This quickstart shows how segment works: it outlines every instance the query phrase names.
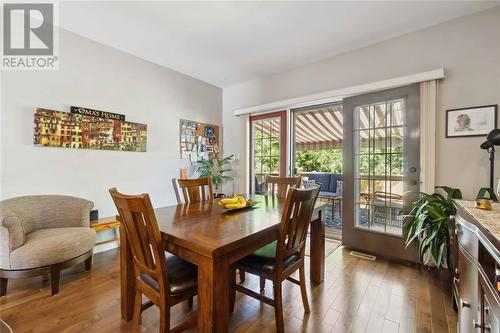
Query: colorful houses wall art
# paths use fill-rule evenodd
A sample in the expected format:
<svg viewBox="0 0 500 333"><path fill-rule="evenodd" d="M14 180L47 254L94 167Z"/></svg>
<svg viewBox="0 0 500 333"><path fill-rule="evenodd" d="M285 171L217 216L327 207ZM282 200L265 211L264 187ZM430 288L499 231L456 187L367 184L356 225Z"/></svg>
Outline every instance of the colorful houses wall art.
<svg viewBox="0 0 500 333"><path fill-rule="evenodd" d="M35 146L59 147L72 148L145 152L147 144L147 125L114 119L109 119L98 117L84 115L76 113L71 113L49 110L41 108L36 108L34 115L34 142Z"/></svg>

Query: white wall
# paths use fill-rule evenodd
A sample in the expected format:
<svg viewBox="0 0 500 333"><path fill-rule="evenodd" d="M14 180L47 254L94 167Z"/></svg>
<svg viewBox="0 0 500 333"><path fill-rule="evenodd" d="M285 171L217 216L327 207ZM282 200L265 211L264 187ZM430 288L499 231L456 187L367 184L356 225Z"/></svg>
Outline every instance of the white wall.
<svg viewBox="0 0 500 333"><path fill-rule="evenodd" d="M115 209L107 189L113 186L126 193L150 193L154 206L164 206L176 202L170 179L178 176L179 160L179 118L222 125L222 90L216 87L68 32L60 31L60 70L54 71L2 72L1 175L1 199L28 194L61 194L77 196L92 200L102 217L115 215ZM129 121L148 124L148 144L146 153L38 147L33 146L33 108L40 107L69 112L70 105L84 106L101 110L125 114Z"/></svg>
<svg viewBox="0 0 500 333"><path fill-rule="evenodd" d="M243 128L244 119L232 116L235 109L362 84L444 67L447 77L439 85L437 149L437 183L461 188L467 198L473 198L480 187L488 186L488 154L478 148L485 138L463 138L445 139L444 129L445 109L491 104L500 104L500 6L496 8L470 16L458 19L347 53L281 73L232 86L224 89L224 150L227 154L237 152L243 157L246 155L245 134ZM246 161L242 160L239 183L239 190L244 192ZM500 158L497 158L496 176L500 176Z"/></svg>

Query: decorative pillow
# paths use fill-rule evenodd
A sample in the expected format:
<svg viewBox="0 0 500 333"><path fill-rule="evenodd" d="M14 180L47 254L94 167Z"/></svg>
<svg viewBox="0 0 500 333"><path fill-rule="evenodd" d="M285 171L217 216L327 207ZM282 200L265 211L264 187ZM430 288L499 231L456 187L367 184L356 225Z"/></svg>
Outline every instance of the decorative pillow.
<svg viewBox="0 0 500 333"><path fill-rule="evenodd" d="M341 180L337 180L337 194L342 194L343 192L343 181Z"/></svg>
<svg viewBox="0 0 500 333"><path fill-rule="evenodd" d="M275 258L276 254L276 251L277 241L275 241L259 249L252 254L262 257L269 258Z"/></svg>
<svg viewBox="0 0 500 333"><path fill-rule="evenodd" d="M309 189L313 188L317 186L317 184L315 180L307 180L303 182L303 185L305 189Z"/></svg>

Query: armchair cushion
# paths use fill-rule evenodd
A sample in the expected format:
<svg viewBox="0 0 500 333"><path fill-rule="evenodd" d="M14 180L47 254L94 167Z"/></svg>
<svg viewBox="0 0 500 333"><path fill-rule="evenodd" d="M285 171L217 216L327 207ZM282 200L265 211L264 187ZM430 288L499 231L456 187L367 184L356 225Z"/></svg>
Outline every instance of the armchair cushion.
<svg viewBox="0 0 500 333"><path fill-rule="evenodd" d="M2 201L1 205L7 208L18 216L21 222L25 234L44 228L71 227L89 227L89 213L93 206L93 202L83 199L69 196L51 195L33 195L13 198Z"/></svg>
<svg viewBox="0 0 500 333"><path fill-rule="evenodd" d="M10 267L0 267L2 269L8 269L13 270L34 268L63 262L72 259L81 255L92 249L96 240L96 235L94 230L88 227L65 227L61 228L48 228L37 230L26 235L26 241L24 245L14 250L10 254Z"/></svg>

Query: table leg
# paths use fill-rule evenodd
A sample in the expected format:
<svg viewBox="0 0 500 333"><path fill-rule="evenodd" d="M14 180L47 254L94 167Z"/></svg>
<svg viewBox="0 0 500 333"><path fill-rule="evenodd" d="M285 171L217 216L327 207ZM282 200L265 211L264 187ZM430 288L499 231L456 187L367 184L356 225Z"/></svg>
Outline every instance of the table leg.
<svg viewBox="0 0 500 333"><path fill-rule="evenodd" d="M132 262L132 256L130 246L127 239L124 228L119 228L120 238L120 269L121 291L121 315L124 320L129 321L132 319L134 307L135 290L134 273L134 268Z"/></svg>
<svg viewBox="0 0 500 333"><path fill-rule="evenodd" d="M201 261L198 266L198 332L211 333L209 332L225 333L228 331L230 298L231 287L230 270L230 265L226 260L216 258L213 260L206 258Z"/></svg>
<svg viewBox="0 0 500 333"><path fill-rule="evenodd" d="M311 222L311 229L310 236L311 240L310 249L310 278L311 282L315 285L321 284L324 280L325 258L325 225L321 217L321 211L319 217Z"/></svg>

